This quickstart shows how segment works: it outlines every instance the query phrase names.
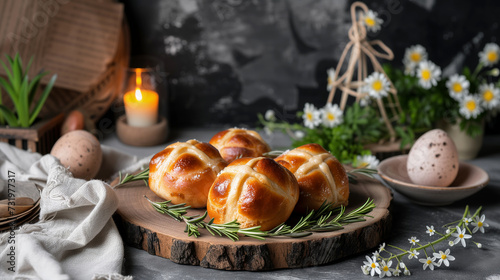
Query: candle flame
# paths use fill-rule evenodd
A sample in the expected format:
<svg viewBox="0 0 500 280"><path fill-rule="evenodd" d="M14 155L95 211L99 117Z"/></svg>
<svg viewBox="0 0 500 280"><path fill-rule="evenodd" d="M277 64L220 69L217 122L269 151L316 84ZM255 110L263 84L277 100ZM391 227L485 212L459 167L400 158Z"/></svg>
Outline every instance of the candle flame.
<svg viewBox="0 0 500 280"><path fill-rule="evenodd" d="M141 90L137 87L135 91L135 96L138 101L141 101L142 99L142 95Z"/></svg>
<svg viewBox="0 0 500 280"><path fill-rule="evenodd" d="M141 69L137 68L136 71L136 87L139 88L141 87L142 83Z"/></svg>

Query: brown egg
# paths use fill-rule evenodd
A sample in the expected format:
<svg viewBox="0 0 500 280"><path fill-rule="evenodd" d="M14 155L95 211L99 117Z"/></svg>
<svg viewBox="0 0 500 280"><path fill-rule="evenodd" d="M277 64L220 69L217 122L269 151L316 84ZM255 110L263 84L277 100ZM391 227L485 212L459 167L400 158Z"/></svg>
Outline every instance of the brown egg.
<svg viewBox="0 0 500 280"><path fill-rule="evenodd" d="M96 176L100 168L102 160L102 152L100 144L97 138L90 133L84 130L76 130L67 133L60 138L58 140L54 145L50 154L59 159L61 163L64 167L69 167L69 171L73 172L73 177L89 180Z"/></svg>
<svg viewBox="0 0 500 280"><path fill-rule="evenodd" d="M78 110L74 110L70 112L69 112L66 117L62 125L61 130L61 135L63 135L71 131L79 130L83 130L85 127L85 119L83 113Z"/></svg>

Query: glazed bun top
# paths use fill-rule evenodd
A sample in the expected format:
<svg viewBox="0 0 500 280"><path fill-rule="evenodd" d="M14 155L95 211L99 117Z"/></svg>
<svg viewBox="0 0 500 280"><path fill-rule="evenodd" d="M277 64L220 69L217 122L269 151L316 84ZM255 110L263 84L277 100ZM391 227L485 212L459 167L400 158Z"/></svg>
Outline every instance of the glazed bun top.
<svg viewBox="0 0 500 280"><path fill-rule="evenodd" d="M269 146L260 135L260 134L255 131L251 130L235 128L231 128L218 133L212 137L209 143L216 147L219 151L222 157L229 163L230 163L236 159L244 157L259 157L271 150Z"/></svg>
<svg viewBox="0 0 500 280"><path fill-rule="evenodd" d="M297 182L292 173L271 159L262 157L256 158L243 158L235 160L220 173L210 190L207 206L209 216L213 218L216 224L237 220L242 228L261 226L261 230L269 230L286 221L291 214L298 200L299 190Z"/></svg>
<svg viewBox="0 0 500 280"><path fill-rule="evenodd" d="M295 176L299 184L300 192L300 197L296 207L296 212L304 213L312 209L318 209L324 201L334 204L332 206L347 205L349 194L349 183L347 174L342 164L331 154L318 144L307 144L286 152L275 159L280 164L292 172Z"/></svg>
<svg viewBox="0 0 500 280"><path fill-rule="evenodd" d="M149 177L149 183L150 189L160 197L166 200L172 200L173 204L186 203L196 208L206 207L208 192L217 175L227 164L220 155L217 149L208 143L200 142L196 140L190 140L186 142L178 142L170 145L152 157L149 166L150 170Z"/></svg>

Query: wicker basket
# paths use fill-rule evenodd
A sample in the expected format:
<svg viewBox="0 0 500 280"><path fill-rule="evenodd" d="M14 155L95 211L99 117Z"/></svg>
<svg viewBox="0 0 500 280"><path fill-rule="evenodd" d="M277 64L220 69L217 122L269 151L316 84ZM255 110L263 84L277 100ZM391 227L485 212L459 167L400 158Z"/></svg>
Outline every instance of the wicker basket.
<svg viewBox="0 0 500 280"><path fill-rule="evenodd" d="M51 149L55 142L59 139L61 131L61 126L64 119L64 114L60 114L50 119L44 120L35 123L31 128L20 128L0 127L0 142L5 142L15 146L21 149L39 153L43 155L51 152Z"/></svg>

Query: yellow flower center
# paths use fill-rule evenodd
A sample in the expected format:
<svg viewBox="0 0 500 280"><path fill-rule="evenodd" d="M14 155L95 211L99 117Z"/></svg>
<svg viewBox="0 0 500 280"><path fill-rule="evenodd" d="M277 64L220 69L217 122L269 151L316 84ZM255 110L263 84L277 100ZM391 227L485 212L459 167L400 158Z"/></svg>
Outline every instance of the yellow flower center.
<svg viewBox="0 0 500 280"><path fill-rule="evenodd" d="M483 225L483 223L479 221L478 224L477 222L478 227L482 227Z"/></svg>
<svg viewBox="0 0 500 280"><path fill-rule="evenodd" d="M492 91L490 90L486 90L483 94L483 99L488 102L490 102L493 98L494 96Z"/></svg>
<svg viewBox="0 0 500 280"><path fill-rule="evenodd" d="M313 118L313 114L311 113L306 113L306 116L307 120L311 121Z"/></svg>
<svg viewBox="0 0 500 280"><path fill-rule="evenodd" d="M373 27L375 24L376 23L374 19L370 17L366 17L364 20L366 25L370 27Z"/></svg>
<svg viewBox="0 0 500 280"><path fill-rule="evenodd" d="M330 121L334 121L335 120L335 116L331 113L328 113L327 115L327 119Z"/></svg>
<svg viewBox="0 0 500 280"><path fill-rule="evenodd" d="M329 85L332 85L333 83L333 79L329 77L328 78L327 80Z"/></svg>
<svg viewBox="0 0 500 280"><path fill-rule="evenodd" d="M441 260L442 258L443 260L447 258L448 257L444 254L442 254L441 256Z"/></svg>
<svg viewBox="0 0 500 280"><path fill-rule="evenodd" d="M489 62L496 62L498 60L498 56L497 52L493 51L491 51L487 54L487 58Z"/></svg>
<svg viewBox="0 0 500 280"><path fill-rule="evenodd" d="M421 72L422 79L426 80L426 81L430 79L431 77L431 73L429 69L423 69Z"/></svg>
<svg viewBox="0 0 500 280"><path fill-rule="evenodd" d="M459 234L459 238L463 238L465 236L463 234Z"/></svg>
<svg viewBox="0 0 500 280"><path fill-rule="evenodd" d="M421 55L419 53L415 52L410 55L410 59L414 62L419 62L421 59Z"/></svg>
<svg viewBox="0 0 500 280"><path fill-rule="evenodd" d="M373 82L372 86L373 90L378 91L380 91L382 89L382 85L383 86L381 81L380 80L376 80L378 81Z"/></svg>
<svg viewBox="0 0 500 280"><path fill-rule="evenodd" d="M476 109L476 105L475 101L471 100L472 101L468 101L466 104L466 108L470 111L474 111ZM461 237L462 239L462 236Z"/></svg>
<svg viewBox="0 0 500 280"><path fill-rule="evenodd" d="M432 263L432 260L429 259L425 262L429 265Z"/></svg>
<svg viewBox="0 0 500 280"><path fill-rule="evenodd" d="M371 268L376 268L376 264L374 263L372 263L371 266Z"/></svg>
<svg viewBox="0 0 500 280"><path fill-rule="evenodd" d="M462 89L463 89L461 84L459 83L454 83L452 87L453 91L456 93L458 93L462 91Z"/></svg>
<svg viewBox="0 0 500 280"><path fill-rule="evenodd" d="M387 272L389 269L389 267L388 266L384 266L383 269L383 271Z"/></svg>

